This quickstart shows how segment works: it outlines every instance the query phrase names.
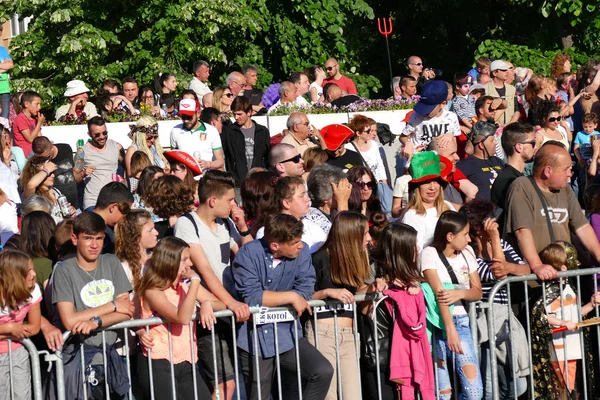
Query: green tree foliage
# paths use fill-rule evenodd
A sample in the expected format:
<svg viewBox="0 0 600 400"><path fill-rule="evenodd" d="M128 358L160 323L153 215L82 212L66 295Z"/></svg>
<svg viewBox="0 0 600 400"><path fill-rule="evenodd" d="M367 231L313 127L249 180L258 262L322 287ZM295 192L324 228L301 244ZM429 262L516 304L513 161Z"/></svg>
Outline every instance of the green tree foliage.
<svg viewBox="0 0 600 400"><path fill-rule="evenodd" d="M191 77L191 64L198 59L208 60L213 66L210 80L213 86L222 83L226 74L248 63L256 64L259 68L260 86L284 79L290 72L304 69L314 64L323 65L327 57L336 57L344 71L355 80L362 96L373 95L381 86L378 79L364 71L360 57L348 49L348 37L355 33L346 29L350 22L356 20L371 21L375 15L365 0L175 0L168 2L157 0L102 1L86 0L32 0L18 3L16 11L23 15L34 16L28 31L12 40L10 49L15 65L12 76L12 85L17 89L32 89L40 91L47 102L60 103L65 84L72 79L81 79L95 89L105 78L121 78L132 74L143 84L151 84L157 72L174 72L185 85Z"/></svg>

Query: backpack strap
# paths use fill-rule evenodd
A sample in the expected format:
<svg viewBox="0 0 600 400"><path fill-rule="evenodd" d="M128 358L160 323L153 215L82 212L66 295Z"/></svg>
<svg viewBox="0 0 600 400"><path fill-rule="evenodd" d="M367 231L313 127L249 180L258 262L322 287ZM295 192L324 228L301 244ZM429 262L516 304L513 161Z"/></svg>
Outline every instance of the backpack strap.
<svg viewBox="0 0 600 400"><path fill-rule="evenodd" d="M182 217L184 217L188 219L192 224L195 230L196 235L199 239L199 229L197 224L190 212L188 212L182 215Z"/></svg>
<svg viewBox="0 0 600 400"><path fill-rule="evenodd" d="M461 283L459 283L456 275L453 269L450 265L446 257L442 251L438 250L437 249L438 256L446 268L451 280L454 285L458 285ZM464 299L461 299L461 302L466 311L467 309L468 311L468 305ZM466 259L465 257L465 261L466 263ZM463 257L464 259L464 254Z"/></svg>

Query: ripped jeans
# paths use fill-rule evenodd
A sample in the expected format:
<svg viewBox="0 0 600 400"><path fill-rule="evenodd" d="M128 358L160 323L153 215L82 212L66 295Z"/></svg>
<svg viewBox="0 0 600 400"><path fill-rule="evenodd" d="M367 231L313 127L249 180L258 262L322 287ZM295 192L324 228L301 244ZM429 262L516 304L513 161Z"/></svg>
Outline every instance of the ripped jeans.
<svg viewBox="0 0 600 400"><path fill-rule="evenodd" d="M460 387L460 395L454 397L461 400L478 400L482 399L484 394L482 381L479 364L471 334L468 314L452 317L457 332L460 338L463 354L455 354L448 349L447 342L438 334L435 338L435 346L436 356L434 360L436 364L437 368L439 388L440 393L439 398L443 400L449 400L452 396L452 380L449 373L447 360L452 360L454 357L454 372L457 376ZM453 389L458 392L457 388Z"/></svg>

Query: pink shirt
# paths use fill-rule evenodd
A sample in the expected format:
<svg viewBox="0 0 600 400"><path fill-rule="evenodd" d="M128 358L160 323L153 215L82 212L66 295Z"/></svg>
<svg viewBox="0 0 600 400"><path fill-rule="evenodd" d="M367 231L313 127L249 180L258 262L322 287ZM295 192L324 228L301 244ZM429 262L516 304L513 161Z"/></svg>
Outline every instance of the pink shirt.
<svg viewBox="0 0 600 400"><path fill-rule="evenodd" d="M331 78L324 80L323 86L328 83L333 83L340 87L340 89L344 90L345 91L349 94L357 94L357 91L354 82L349 78L343 75L337 80Z"/></svg>
<svg viewBox="0 0 600 400"><path fill-rule="evenodd" d="M29 129L30 133L36 128L37 122L37 118L29 119L24 113L20 113L15 119L12 126L13 132L14 145L20 147L23 151L26 158L32 152L32 144L26 140L22 132Z"/></svg>
<svg viewBox="0 0 600 400"><path fill-rule="evenodd" d="M13 310L7 307L0 309L0 325L10 323L23 323L29 311L32 306L40 303L42 299L42 294L39 285L36 284L29 299L19 304L16 310ZM0 343L0 354L8 353L8 341L3 339ZM13 351L23 346L19 342L13 341L11 346Z"/></svg>
<svg viewBox="0 0 600 400"><path fill-rule="evenodd" d="M178 364L186 361L190 363L197 363L197 349L194 347L193 351L190 347L190 334L193 335L192 343L196 343L195 330L195 326L196 322L192 322L194 330L190 332L190 326L181 324L171 323L173 355L173 363ZM151 351L151 359L170 359L169 352L169 347L168 328L167 324L150 326L150 334L152 335L154 345ZM176 290L171 287L164 290L167 300L178 309L185 299L188 289L186 285L179 283ZM145 299L141 297L141 306L142 304L141 316L143 319L157 317L161 316L153 310L149 311L145 310ZM148 350L142 345L142 351L144 356L148 357Z"/></svg>

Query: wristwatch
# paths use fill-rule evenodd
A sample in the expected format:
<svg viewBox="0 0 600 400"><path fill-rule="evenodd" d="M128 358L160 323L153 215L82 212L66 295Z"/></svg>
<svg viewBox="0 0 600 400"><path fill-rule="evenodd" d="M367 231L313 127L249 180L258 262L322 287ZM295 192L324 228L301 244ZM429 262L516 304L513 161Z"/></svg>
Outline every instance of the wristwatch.
<svg viewBox="0 0 600 400"><path fill-rule="evenodd" d="M251 233L251 229L247 229L246 231L241 231L239 232L240 236L244 237L250 235Z"/></svg>
<svg viewBox="0 0 600 400"><path fill-rule="evenodd" d="M102 319L98 316L94 316L90 318L90 321L96 322L98 326L99 327L95 329L100 329L102 326Z"/></svg>

